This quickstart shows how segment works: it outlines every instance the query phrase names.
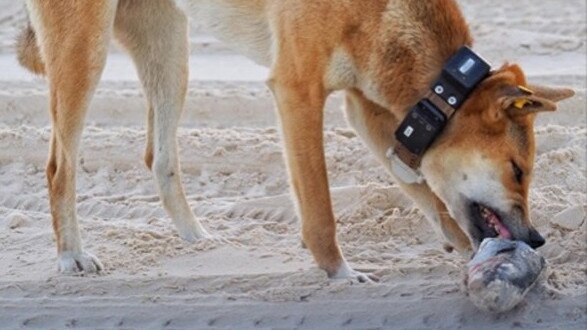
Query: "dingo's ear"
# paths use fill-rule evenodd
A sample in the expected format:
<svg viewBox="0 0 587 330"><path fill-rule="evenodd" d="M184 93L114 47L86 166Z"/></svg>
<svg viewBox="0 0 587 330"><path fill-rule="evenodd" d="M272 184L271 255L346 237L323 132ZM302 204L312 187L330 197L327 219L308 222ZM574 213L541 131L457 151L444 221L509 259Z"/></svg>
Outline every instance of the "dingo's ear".
<svg viewBox="0 0 587 330"><path fill-rule="evenodd" d="M519 86L513 90L509 88L505 96L500 98L500 103L503 110L511 117L516 117L543 112L551 112L556 110L557 108L556 102L574 96L574 91L564 88L559 89L539 86L533 86L528 88L521 86Z"/></svg>
<svg viewBox="0 0 587 330"><path fill-rule="evenodd" d="M550 100L550 101L557 102L573 97L575 93L572 89L566 88L558 88L536 85L532 85L528 85L528 89L534 92L534 95Z"/></svg>

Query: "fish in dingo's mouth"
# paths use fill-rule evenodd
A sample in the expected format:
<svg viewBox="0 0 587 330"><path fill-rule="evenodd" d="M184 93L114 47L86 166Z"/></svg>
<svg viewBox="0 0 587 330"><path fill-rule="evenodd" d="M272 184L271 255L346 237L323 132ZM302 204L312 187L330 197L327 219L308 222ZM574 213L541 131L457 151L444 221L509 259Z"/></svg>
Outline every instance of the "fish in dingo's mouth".
<svg viewBox="0 0 587 330"><path fill-rule="evenodd" d="M504 312L512 309L520 302L536 282L545 267L545 259L524 242L495 238L488 238L483 241L473 258L467 265L467 272L465 282L468 295L476 306L484 310L495 312Z"/></svg>

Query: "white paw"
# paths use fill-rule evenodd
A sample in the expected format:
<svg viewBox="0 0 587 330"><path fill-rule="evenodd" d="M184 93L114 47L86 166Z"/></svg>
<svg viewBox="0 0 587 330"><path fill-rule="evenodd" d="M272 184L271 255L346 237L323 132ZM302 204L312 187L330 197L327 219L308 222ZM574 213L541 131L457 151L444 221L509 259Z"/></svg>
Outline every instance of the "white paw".
<svg viewBox="0 0 587 330"><path fill-rule="evenodd" d="M226 245L231 245L237 247L241 247L242 245L234 240L228 239L222 236L217 235L213 235L204 230L201 231L197 231L179 232L179 236L184 240L190 243L203 242Z"/></svg>
<svg viewBox="0 0 587 330"><path fill-rule="evenodd" d="M191 243L201 240L213 239L213 236L210 234L201 226L193 225L195 226L193 226L189 228L178 229L179 236L184 240Z"/></svg>
<svg viewBox="0 0 587 330"><path fill-rule="evenodd" d="M350 267L346 261L343 261L337 272L330 277L333 279L340 279L349 280L353 283L374 283L379 281L379 278L373 274L369 273L365 273L355 270Z"/></svg>
<svg viewBox="0 0 587 330"><path fill-rule="evenodd" d="M67 274L92 273L97 273L104 269L101 263L98 258L91 254L83 251L81 252L69 252L63 252L59 255L58 260L58 269L60 273Z"/></svg>

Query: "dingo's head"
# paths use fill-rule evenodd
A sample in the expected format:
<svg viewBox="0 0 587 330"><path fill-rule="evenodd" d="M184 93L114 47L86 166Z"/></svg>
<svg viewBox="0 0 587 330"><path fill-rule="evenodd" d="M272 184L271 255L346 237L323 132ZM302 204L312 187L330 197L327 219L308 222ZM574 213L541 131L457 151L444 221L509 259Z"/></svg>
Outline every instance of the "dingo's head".
<svg viewBox="0 0 587 330"><path fill-rule="evenodd" d="M481 83L455 115L443 133L424 156L421 169L430 187L446 206L450 214L469 237L475 250L484 238L497 236L508 239L522 240L535 248L544 244L544 239L533 227L529 219L528 194L535 153L535 145L533 124L537 113L557 110L556 102L574 96L574 91L567 89L555 89L527 85L523 72L517 65L505 65Z"/></svg>

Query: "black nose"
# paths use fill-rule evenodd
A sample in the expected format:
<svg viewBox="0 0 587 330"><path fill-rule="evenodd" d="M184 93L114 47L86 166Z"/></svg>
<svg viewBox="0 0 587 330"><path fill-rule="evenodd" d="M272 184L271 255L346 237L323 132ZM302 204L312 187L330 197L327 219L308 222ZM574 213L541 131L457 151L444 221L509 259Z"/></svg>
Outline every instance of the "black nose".
<svg viewBox="0 0 587 330"><path fill-rule="evenodd" d="M531 229L529 232L529 245L534 249L538 248L544 245L545 241L544 237L539 234L535 229Z"/></svg>

